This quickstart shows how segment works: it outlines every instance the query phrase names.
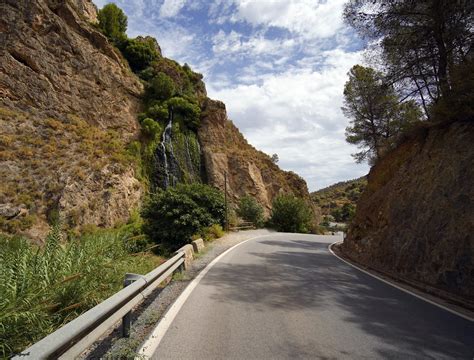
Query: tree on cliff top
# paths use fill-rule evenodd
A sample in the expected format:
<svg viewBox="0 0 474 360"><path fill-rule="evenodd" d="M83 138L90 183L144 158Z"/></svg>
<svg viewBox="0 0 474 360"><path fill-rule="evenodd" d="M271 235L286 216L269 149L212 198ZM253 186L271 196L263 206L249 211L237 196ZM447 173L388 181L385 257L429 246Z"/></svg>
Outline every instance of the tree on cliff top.
<svg viewBox="0 0 474 360"><path fill-rule="evenodd" d="M416 104L411 101L400 103L393 87L384 83L382 75L371 68L356 65L349 71L349 80L345 83L344 94L344 105L342 109L344 113L350 119L350 124L346 129L346 141L359 146L362 151L352 155L358 163L367 160L372 163L379 159L385 151L391 148L398 137L414 122L418 120L421 115Z"/></svg>
<svg viewBox="0 0 474 360"><path fill-rule="evenodd" d="M121 9L116 5L111 3L104 6L98 13L99 27L105 35L115 43L117 44L126 39L126 34L127 26L128 22L127 17Z"/></svg>

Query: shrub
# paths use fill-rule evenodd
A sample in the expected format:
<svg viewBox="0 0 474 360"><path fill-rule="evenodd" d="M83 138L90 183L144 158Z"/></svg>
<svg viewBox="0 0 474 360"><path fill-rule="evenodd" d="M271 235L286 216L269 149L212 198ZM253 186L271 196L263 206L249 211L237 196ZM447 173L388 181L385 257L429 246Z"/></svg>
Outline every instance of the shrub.
<svg viewBox="0 0 474 360"><path fill-rule="evenodd" d="M237 214L243 219L251 222L257 227L263 226L264 220L263 211L263 207L259 204L257 202L253 197L249 196L245 196L240 199L239 206L237 210Z"/></svg>
<svg viewBox="0 0 474 360"><path fill-rule="evenodd" d="M150 137L150 138L154 139L161 134L162 129L159 123L158 123L152 119L148 118L147 118L143 120L141 124L143 133Z"/></svg>
<svg viewBox="0 0 474 360"><path fill-rule="evenodd" d="M169 110L173 112L174 115L178 115L189 129L195 130L199 127L201 110L198 106L181 97L173 97L167 101L167 105Z"/></svg>
<svg viewBox="0 0 474 360"><path fill-rule="evenodd" d="M127 60L131 68L134 72L138 72L148 67L153 61L157 59L159 55L156 50L153 43L145 39L129 39L124 47L122 52L124 56Z"/></svg>
<svg viewBox="0 0 474 360"><path fill-rule="evenodd" d="M175 86L173 80L169 76L162 72L160 72L149 80L149 84L147 88L148 96L151 98L161 100L166 100L170 98L174 95L175 91Z"/></svg>
<svg viewBox="0 0 474 360"><path fill-rule="evenodd" d="M202 229L201 234L202 238L206 241L211 241L218 238L222 237L225 233L221 225L219 224L213 224L212 226L206 227Z"/></svg>
<svg viewBox="0 0 474 360"><path fill-rule="evenodd" d="M311 221L312 217L312 211L303 199L298 198L292 195L279 195L273 200L271 216L269 220L270 225L278 231L287 232L306 233L310 231L312 225Z"/></svg>
<svg viewBox="0 0 474 360"><path fill-rule="evenodd" d="M122 41L127 36L125 35L127 28L127 18L123 11L116 5L111 3L104 6L98 13L98 26L107 37L117 44Z"/></svg>
<svg viewBox="0 0 474 360"><path fill-rule="evenodd" d="M147 111L148 116L158 121L167 121L169 117L169 115L168 108L164 105L160 104L156 104L154 105L149 107Z"/></svg>
<svg viewBox="0 0 474 360"><path fill-rule="evenodd" d="M186 185L180 184L174 188L170 188L166 190L160 190L151 196L142 209L142 216L144 219L144 230L150 238L154 242L162 245L165 252L174 250L190 242L192 235L198 233L204 228L216 224L223 224L225 215L224 197L220 191L207 185L199 184Z"/></svg>

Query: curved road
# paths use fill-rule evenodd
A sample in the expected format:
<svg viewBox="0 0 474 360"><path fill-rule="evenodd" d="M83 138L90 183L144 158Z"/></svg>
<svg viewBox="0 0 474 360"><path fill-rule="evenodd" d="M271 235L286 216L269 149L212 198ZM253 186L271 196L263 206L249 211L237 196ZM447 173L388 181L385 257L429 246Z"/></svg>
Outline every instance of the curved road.
<svg viewBox="0 0 474 360"><path fill-rule="evenodd" d="M474 359L474 323L457 316L388 285L347 265L328 251L328 244L341 239L336 236L322 236L291 234L271 234L242 244L228 253L205 275L186 301L162 339L153 358L158 359L402 359Z"/></svg>

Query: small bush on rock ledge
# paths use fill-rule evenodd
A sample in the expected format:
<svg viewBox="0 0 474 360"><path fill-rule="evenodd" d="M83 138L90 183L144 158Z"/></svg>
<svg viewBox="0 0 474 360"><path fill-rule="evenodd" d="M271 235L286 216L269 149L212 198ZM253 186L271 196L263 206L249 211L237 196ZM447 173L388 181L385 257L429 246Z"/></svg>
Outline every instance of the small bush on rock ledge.
<svg viewBox="0 0 474 360"><path fill-rule="evenodd" d="M164 190L160 190L151 196L142 209L142 216L144 220L143 228L146 234L156 243L162 245L162 252L170 252L190 242L193 234L199 233L205 228L217 224L223 224L225 217L224 195L218 190L210 186L201 184L195 184L187 185L181 184L175 187Z"/></svg>

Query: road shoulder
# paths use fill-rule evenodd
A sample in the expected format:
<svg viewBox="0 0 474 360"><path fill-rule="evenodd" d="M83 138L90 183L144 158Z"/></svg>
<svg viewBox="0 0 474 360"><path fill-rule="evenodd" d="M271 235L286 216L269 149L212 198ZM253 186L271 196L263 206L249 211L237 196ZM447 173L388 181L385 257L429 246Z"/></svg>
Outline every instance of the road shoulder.
<svg viewBox="0 0 474 360"><path fill-rule="evenodd" d="M175 275L171 281L155 291L141 304L132 312L132 327L129 339L121 338L121 331L120 324L106 334L80 357L80 359L93 359L104 358L108 359L123 358L134 358L138 353L139 348L174 303L201 271L216 258L229 249L238 244L252 238L271 234L274 232L264 229L243 231L228 233L223 237L212 242L206 244L205 250L198 254L194 254L194 259L188 269L181 274Z"/></svg>
<svg viewBox="0 0 474 360"><path fill-rule="evenodd" d="M410 283L368 267L356 262L341 250L340 246L343 242L336 242L328 246L329 252L347 264L387 284L418 298L472 322L474 322L474 311L460 304L460 300L447 297L438 296L435 291L414 283Z"/></svg>

